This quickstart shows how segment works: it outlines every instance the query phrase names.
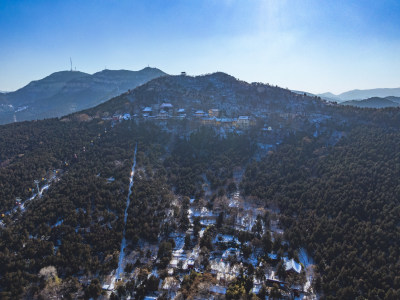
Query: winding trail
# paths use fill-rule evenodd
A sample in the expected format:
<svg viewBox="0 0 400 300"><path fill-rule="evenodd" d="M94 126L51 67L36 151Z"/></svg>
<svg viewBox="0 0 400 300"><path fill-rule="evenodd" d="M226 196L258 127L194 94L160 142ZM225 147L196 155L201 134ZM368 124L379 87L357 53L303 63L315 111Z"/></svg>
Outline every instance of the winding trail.
<svg viewBox="0 0 400 300"><path fill-rule="evenodd" d="M119 257L118 266L115 279L117 280L121 278L120 277L121 273L123 273L123 262L125 255L124 251L126 246L126 237L125 239L126 231L126 225L128 213L128 209L130 204L130 196L132 192L133 180L136 164L137 143L136 143L134 152L133 163L130 176L130 180L128 194L126 202L126 206L124 214L124 222L123 235L121 245L120 253Z"/></svg>
<svg viewBox="0 0 400 300"><path fill-rule="evenodd" d="M11 215L17 211L19 207L19 210L20 208L21 212L24 212L26 207L25 205L29 202L33 200L38 196L41 198L45 190L49 189L50 186L52 181L55 180L56 177L54 177L50 179L49 183L48 183L41 188L39 189L39 193L36 193L21 203L19 206L17 204L15 207L8 211L4 212L4 215ZM0 222L2 221L0 218Z"/></svg>

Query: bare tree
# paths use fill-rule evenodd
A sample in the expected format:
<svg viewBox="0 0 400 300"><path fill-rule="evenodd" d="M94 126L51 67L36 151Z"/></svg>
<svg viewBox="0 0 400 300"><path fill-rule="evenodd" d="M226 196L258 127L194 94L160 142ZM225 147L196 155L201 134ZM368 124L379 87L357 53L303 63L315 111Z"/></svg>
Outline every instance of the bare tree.
<svg viewBox="0 0 400 300"><path fill-rule="evenodd" d="M53 266L49 266L42 268L39 272L39 277L44 279L46 281L50 279L56 278L57 276L57 271L55 267Z"/></svg>

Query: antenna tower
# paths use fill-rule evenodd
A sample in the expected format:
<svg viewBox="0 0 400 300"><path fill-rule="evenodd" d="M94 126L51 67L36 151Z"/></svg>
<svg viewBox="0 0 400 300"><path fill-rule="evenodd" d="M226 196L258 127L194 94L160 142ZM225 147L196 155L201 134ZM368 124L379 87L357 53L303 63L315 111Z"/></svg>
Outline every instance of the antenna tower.
<svg viewBox="0 0 400 300"><path fill-rule="evenodd" d="M70 71L73 71L72 66L72 60L70 56L70 64L71 68L70 66Z"/></svg>

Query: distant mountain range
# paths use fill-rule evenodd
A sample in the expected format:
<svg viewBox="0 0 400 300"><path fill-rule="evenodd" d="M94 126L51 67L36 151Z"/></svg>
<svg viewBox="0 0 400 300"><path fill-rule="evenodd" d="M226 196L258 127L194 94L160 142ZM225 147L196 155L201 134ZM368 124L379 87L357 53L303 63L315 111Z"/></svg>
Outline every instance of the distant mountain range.
<svg viewBox="0 0 400 300"><path fill-rule="evenodd" d="M366 108L378 108L395 107L399 107L400 105L400 97L389 96L389 97L382 98L378 97L372 97L367 99L361 100L355 100L345 101L339 104L345 105L348 105Z"/></svg>
<svg viewBox="0 0 400 300"><path fill-rule="evenodd" d="M123 93L133 89L155 78L168 75L159 69L147 67L139 71L117 70L104 70L91 75L83 72L75 71L62 71L54 73L42 79L31 82L23 88L13 92L0 92L0 124L4 124L19 121L32 120L64 116L74 112L93 107ZM292 91L292 92L313 97L320 97L328 101L334 101L347 105L378 108L399 106L397 99L400 95L400 88L382 88L366 90L353 90L337 95L331 93L313 94L301 91Z"/></svg>
<svg viewBox="0 0 400 300"><path fill-rule="evenodd" d="M334 102L334 101L338 102L342 102L343 100L338 96L332 93L328 92L327 93L317 94L317 96L321 97L323 99Z"/></svg>
<svg viewBox="0 0 400 300"><path fill-rule="evenodd" d="M400 97L400 88L376 88L378 89L358 90L358 89L345 92L338 95L329 92L327 93L318 94L317 96L329 101L335 101L340 102L352 100L362 100L374 97L378 97L383 98L390 96Z"/></svg>
<svg viewBox="0 0 400 300"><path fill-rule="evenodd" d="M304 94L308 96L315 97L319 97L327 101L333 102L337 102L344 105L350 105L360 107L376 108L395 107L399 106L398 98L400 100L400 88L376 88L378 89L358 90L358 89L345 92L337 95L330 92L323 93L319 94L313 94L308 92L293 90L291 91L298 94Z"/></svg>
<svg viewBox="0 0 400 300"><path fill-rule="evenodd" d="M139 71L117 70L103 70L92 75L77 71L62 71L54 73L40 80L33 81L24 87L14 92L4 93L0 93L0 124L9 123L15 121L20 121L40 119L62 116L77 111L95 106L109 99L145 83L153 79L167 74L158 69L148 67Z"/></svg>

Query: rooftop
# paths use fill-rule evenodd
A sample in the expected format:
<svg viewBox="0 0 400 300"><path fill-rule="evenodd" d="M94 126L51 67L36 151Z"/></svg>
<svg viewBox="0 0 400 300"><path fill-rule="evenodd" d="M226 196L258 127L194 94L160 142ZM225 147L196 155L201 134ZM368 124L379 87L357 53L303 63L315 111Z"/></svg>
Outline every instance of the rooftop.
<svg viewBox="0 0 400 300"><path fill-rule="evenodd" d="M285 270L288 271L292 270L298 273L302 272L301 271L301 265L298 263L294 261L294 259L289 260L285 259Z"/></svg>
<svg viewBox="0 0 400 300"><path fill-rule="evenodd" d="M163 103L161 106L161 108L171 108L174 106L170 103Z"/></svg>

